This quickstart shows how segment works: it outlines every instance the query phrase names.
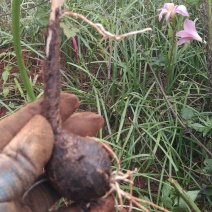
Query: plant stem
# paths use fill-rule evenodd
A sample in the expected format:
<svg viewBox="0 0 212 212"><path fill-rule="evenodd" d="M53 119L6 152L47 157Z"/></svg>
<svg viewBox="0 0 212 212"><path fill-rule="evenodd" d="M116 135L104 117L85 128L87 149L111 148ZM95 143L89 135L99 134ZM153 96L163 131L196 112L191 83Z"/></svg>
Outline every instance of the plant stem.
<svg viewBox="0 0 212 212"><path fill-rule="evenodd" d="M60 105L61 80L60 69L60 27L61 7L60 5L61 1L53 0L51 2L51 11L48 25L47 30L46 53L46 58L44 61L43 72L44 70L44 96L43 113L44 115L51 125L53 130L54 134L60 133L61 129Z"/></svg>
<svg viewBox="0 0 212 212"><path fill-rule="evenodd" d="M212 3L211 5L211 0L208 0L208 42L207 53L208 61L207 59L208 66L207 64L208 70L209 86L209 90L208 94L209 98L208 97L209 101L208 99L209 106L209 109L212 110L212 67L211 69L212 61L212 26L211 28L212 24L212 13L211 11L212 7L211 9Z"/></svg>
<svg viewBox="0 0 212 212"><path fill-rule="evenodd" d="M176 31L176 22L174 18L171 21L171 25L169 26L169 30L171 30L171 36L169 36L171 39L171 47L169 47L168 58L168 64L166 66L166 92L169 93L171 89L173 84L174 74L173 58L175 57L176 45L176 41L175 37Z"/></svg>
<svg viewBox="0 0 212 212"><path fill-rule="evenodd" d="M29 97L31 101L34 101L36 98L35 93L34 95L33 89L28 76L27 77L27 72L22 56L20 38L20 8L21 0L13 0L12 3L12 30L14 47L17 61L20 74L22 80L25 88Z"/></svg>
<svg viewBox="0 0 212 212"><path fill-rule="evenodd" d="M200 210L191 198L187 195L185 191L180 185L177 181L171 178L168 179L168 180L177 191L182 198L186 203L190 209L191 211L196 212L201 212Z"/></svg>
<svg viewBox="0 0 212 212"><path fill-rule="evenodd" d="M212 24L212 14L211 10L212 8L211 7L212 3L211 5L211 0L208 0L208 20L209 34L209 47L211 52L212 50L212 26L211 28Z"/></svg>

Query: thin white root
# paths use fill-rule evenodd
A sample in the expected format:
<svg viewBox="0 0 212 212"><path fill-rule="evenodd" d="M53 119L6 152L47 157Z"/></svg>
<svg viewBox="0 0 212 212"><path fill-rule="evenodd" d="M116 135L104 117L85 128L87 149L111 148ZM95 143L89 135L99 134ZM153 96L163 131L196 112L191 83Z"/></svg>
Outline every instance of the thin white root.
<svg viewBox="0 0 212 212"><path fill-rule="evenodd" d="M132 192L133 180L132 178L133 174L137 172L137 168L133 171L127 170L127 172L125 173L121 172L120 169L120 162L117 156L110 147L106 144L102 142L98 139L94 137L92 138L99 142L100 142L104 148L108 151L117 162L118 166L118 170L116 170L111 173L110 185L111 189L101 198L105 198L107 197L111 194L115 192L117 194L118 198L118 204L115 206L121 209L124 207L123 198L124 198L128 199L129 203L129 212L131 212L133 208L133 205L141 209L145 212L150 212L149 210L142 205L140 203L149 205L161 211L166 212L170 212L170 211L151 202L147 200L140 199L133 196ZM124 191L120 188L119 183L120 181L123 182L130 184L130 189L129 193Z"/></svg>
<svg viewBox="0 0 212 212"><path fill-rule="evenodd" d="M124 34L120 34L120 35L113 34L109 32L104 28L102 24L98 23L94 23L86 18L86 17L81 14L76 13L68 11L65 12L61 15L63 16L67 15L82 19L83 20L87 23L92 26L102 35L104 39L109 38L116 39L114 40L119 40L123 38L128 36L137 34L147 32L145 31L150 31L153 29L149 28L146 28L141 30L129 32Z"/></svg>
<svg viewBox="0 0 212 212"><path fill-rule="evenodd" d="M159 210L165 212L170 212L170 211L151 202L147 200L140 199L133 196L132 191L132 187L133 183L132 178L132 174L135 173L136 169L135 171L130 171L128 170L125 174L120 171L116 171L112 172L111 177L111 184L110 182L111 189L108 193L110 192L111 193L115 191L117 194L119 202L119 205L116 206L120 208L120 209L124 207L123 202L123 198L124 198L128 199L129 203L129 211L132 211L133 207L133 205L141 209L145 212L150 212L149 209L146 208L142 205L139 203L146 204ZM125 182L130 183L130 193L124 191L120 188L119 183L118 181L122 181Z"/></svg>

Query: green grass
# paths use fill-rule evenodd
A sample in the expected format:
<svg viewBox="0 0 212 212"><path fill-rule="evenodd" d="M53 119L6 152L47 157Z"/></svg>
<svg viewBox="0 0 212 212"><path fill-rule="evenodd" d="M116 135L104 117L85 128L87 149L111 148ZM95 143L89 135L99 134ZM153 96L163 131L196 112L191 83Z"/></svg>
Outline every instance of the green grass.
<svg viewBox="0 0 212 212"><path fill-rule="evenodd" d="M72 11L83 14L90 20L96 23L101 23L109 31L115 34L120 34L148 27L153 28L152 32L130 36L119 41L105 40L100 44L101 37L96 30L81 20L69 17L63 18L66 24L79 30L75 37L79 47L79 63L75 58L71 39L67 39L65 35L61 32L61 39L62 62L61 71L63 78L62 83L63 91L74 93L79 96L81 103L80 109L97 112L105 117L105 124L99 135L105 142L110 144L122 163L123 170L138 168L135 178L146 183L139 187L136 183L133 190L139 197L150 200L173 211L183 211L177 203L178 195L170 186L166 179L170 177L175 178L186 191L201 191L195 201L202 211L211 211L212 196L211 179L212 169L204 161L212 157L199 144L203 144L210 152L212 148L211 139L211 129L203 137L203 131L193 127L195 123L201 123L201 119L210 119L212 113L208 109L207 100L208 84L206 51L203 45L194 41L178 47L171 61L171 71L173 75L170 85L170 89L166 90L166 64L170 48L172 44L169 38L165 21L159 23L157 9L162 7L165 2L158 0L152 0L92 1L77 0L66 4ZM41 58L44 54L44 40L42 36L44 27L47 23L49 8L48 2L30 9L29 7L34 1L24 0L21 6L23 10L21 14L21 40L22 48L30 51L33 57ZM7 96L2 95L0 105L6 108L9 113L27 102L25 89L18 75L16 82L12 76L3 87L10 87L10 91ZM0 48L8 48L8 54L12 54L11 27L11 15L3 16L4 23L0 29ZM193 20L201 15L192 1L174 1L179 4L185 4ZM33 87L37 97L42 96L41 83L37 83ZM9 4L2 0L1 10L10 13ZM5 64L14 66L14 61L9 57L1 57ZM201 18L197 23L198 33L203 36ZM176 117L177 116L186 124L185 129ZM207 192L201 195L204 184L207 188ZM164 191L168 188L169 196L164 196ZM112 76L108 80L108 71ZM167 197L171 203L167 205ZM11 103L16 106L10 108Z"/></svg>

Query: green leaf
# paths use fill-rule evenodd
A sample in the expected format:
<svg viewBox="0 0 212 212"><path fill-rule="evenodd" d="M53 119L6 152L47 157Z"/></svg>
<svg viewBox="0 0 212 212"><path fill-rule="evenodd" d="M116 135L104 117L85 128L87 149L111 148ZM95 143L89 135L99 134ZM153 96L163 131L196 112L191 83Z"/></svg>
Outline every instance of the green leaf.
<svg viewBox="0 0 212 212"><path fill-rule="evenodd" d="M174 207L173 209L172 207L172 212L179 212L179 207ZM183 212L182 210L181 212Z"/></svg>
<svg viewBox="0 0 212 212"><path fill-rule="evenodd" d="M9 102L9 106L11 109L15 109L16 106L15 105L13 102Z"/></svg>
<svg viewBox="0 0 212 212"><path fill-rule="evenodd" d="M199 132L203 132L205 130L205 126L204 126L201 124L197 123L193 123L193 124L188 125L193 129Z"/></svg>
<svg viewBox="0 0 212 212"><path fill-rule="evenodd" d="M195 191L190 191L186 192L187 196L193 201L195 201L200 191L201 190L193 190ZM182 209L186 209L187 208L187 204L185 202L182 198L180 198L179 203L179 207ZM176 205L178 201L175 201L175 205Z"/></svg>
<svg viewBox="0 0 212 212"><path fill-rule="evenodd" d="M158 58L160 63L165 63L166 60L164 55L159 55L159 57Z"/></svg>
<svg viewBox="0 0 212 212"><path fill-rule="evenodd" d="M170 195L172 187L171 187L169 182L167 182L163 185L162 192L163 197L168 197Z"/></svg>
<svg viewBox="0 0 212 212"><path fill-rule="evenodd" d="M36 99L34 91L27 73L27 70L22 57L21 43L20 32L20 6L22 1L20 0L13 0L12 3L12 28L13 42L13 46L15 51L18 67L22 81L29 97L31 101L34 101Z"/></svg>
<svg viewBox="0 0 212 212"><path fill-rule="evenodd" d="M44 9L46 8L41 7L37 7L36 17L35 15L35 17L37 22L42 26L46 26L48 22L49 17L49 13Z"/></svg>
<svg viewBox="0 0 212 212"><path fill-rule="evenodd" d="M8 96L7 95L9 94L9 88L4 88L3 90L3 94L4 98Z"/></svg>
<svg viewBox="0 0 212 212"><path fill-rule="evenodd" d="M212 118L207 117L207 123L209 123L212 127Z"/></svg>
<svg viewBox="0 0 212 212"><path fill-rule="evenodd" d="M70 28L66 23L62 22L61 24L60 22L60 27L61 27L64 33L68 40L69 39L72 37L76 36L76 35L79 31L80 30L74 27Z"/></svg>
<svg viewBox="0 0 212 212"><path fill-rule="evenodd" d="M4 82L5 83L6 83L9 77L9 71L4 71L2 74L2 78Z"/></svg>
<svg viewBox="0 0 212 212"><path fill-rule="evenodd" d="M186 120L187 120L191 119L194 115L194 111L190 108L186 106L182 109L181 114L182 118Z"/></svg>
<svg viewBox="0 0 212 212"><path fill-rule="evenodd" d="M187 3L193 5L199 4L200 0L187 0Z"/></svg>
<svg viewBox="0 0 212 212"><path fill-rule="evenodd" d="M12 68L12 66L6 65L4 68L4 70L9 72Z"/></svg>
<svg viewBox="0 0 212 212"><path fill-rule="evenodd" d="M93 3L89 4L87 4L83 5L85 10L93 10L94 7L95 9L96 5Z"/></svg>
<svg viewBox="0 0 212 212"><path fill-rule="evenodd" d="M205 159L204 162L205 167L206 165L206 168L212 170L212 159Z"/></svg>
<svg viewBox="0 0 212 212"><path fill-rule="evenodd" d="M186 43L185 43L179 51L179 54L181 54L187 50L187 49L190 45L190 43L188 42Z"/></svg>
<svg viewBox="0 0 212 212"><path fill-rule="evenodd" d="M161 197L161 202L163 203L164 207L165 207L169 209L171 209L173 204L172 200L170 199L172 198L170 198L166 196L167 197Z"/></svg>
<svg viewBox="0 0 212 212"><path fill-rule="evenodd" d="M212 132L212 127L208 127L210 126L206 127L203 131L203 137L204 137L211 134Z"/></svg>

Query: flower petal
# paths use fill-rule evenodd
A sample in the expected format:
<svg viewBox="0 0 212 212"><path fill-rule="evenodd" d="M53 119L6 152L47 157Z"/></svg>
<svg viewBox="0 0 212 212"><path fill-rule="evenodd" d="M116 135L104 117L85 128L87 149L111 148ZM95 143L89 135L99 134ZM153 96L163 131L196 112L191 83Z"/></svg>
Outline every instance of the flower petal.
<svg viewBox="0 0 212 212"><path fill-rule="evenodd" d="M183 44L193 39L187 38L181 38L177 43L178 46Z"/></svg>
<svg viewBox="0 0 212 212"><path fill-rule="evenodd" d="M199 36L195 26L195 21L187 20L185 20L184 23L184 30L191 35L191 37L195 40L202 41L202 38Z"/></svg>
<svg viewBox="0 0 212 212"><path fill-rule="evenodd" d="M184 30L190 33L190 34L197 33L195 26L195 22L187 19L187 20L184 21Z"/></svg>
<svg viewBox="0 0 212 212"><path fill-rule="evenodd" d="M178 7L177 5L176 12L176 13L180 14L184 16L189 16L189 14L186 7L183 5L179 5Z"/></svg>
<svg viewBox="0 0 212 212"><path fill-rule="evenodd" d="M197 32L194 36L193 34L193 39L201 42L203 41L201 37L200 37L198 33Z"/></svg>
<svg viewBox="0 0 212 212"><path fill-rule="evenodd" d="M172 12L170 11L168 11L166 15L166 19L167 23L170 18Z"/></svg>
<svg viewBox="0 0 212 212"><path fill-rule="evenodd" d="M161 21L163 14L167 13L168 12L164 9L162 9L159 15L159 23Z"/></svg>
<svg viewBox="0 0 212 212"><path fill-rule="evenodd" d="M192 37L190 33L189 33L184 30L177 32L176 35L178 37Z"/></svg>
<svg viewBox="0 0 212 212"><path fill-rule="evenodd" d="M169 10L173 8L174 8L174 3L165 3L163 8Z"/></svg>
<svg viewBox="0 0 212 212"><path fill-rule="evenodd" d="M177 43L177 45L180 45L190 40L196 40L201 42L203 41L202 39L197 32L197 31L195 27L195 20L194 22L190 20L185 20L184 23L184 30L177 32L176 35L177 37L181 37L181 38Z"/></svg>

